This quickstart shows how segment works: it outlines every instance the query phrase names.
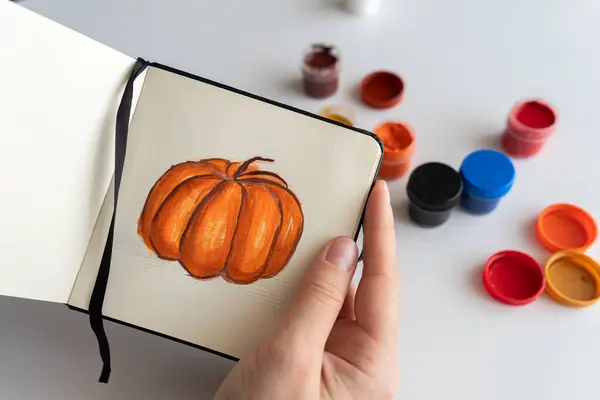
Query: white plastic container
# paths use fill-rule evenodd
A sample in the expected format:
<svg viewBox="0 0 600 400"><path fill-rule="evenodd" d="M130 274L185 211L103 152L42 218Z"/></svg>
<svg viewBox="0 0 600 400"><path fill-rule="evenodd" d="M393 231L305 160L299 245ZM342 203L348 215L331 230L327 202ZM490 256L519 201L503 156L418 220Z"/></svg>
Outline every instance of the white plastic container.
<svg viewBox="0 0 600 400"><path fill-rule="evenodd" d="M381 2L383 0L345 0L345 3L347 10L354 14L359 16L374 15L378 13L380 8Z"/></svg>

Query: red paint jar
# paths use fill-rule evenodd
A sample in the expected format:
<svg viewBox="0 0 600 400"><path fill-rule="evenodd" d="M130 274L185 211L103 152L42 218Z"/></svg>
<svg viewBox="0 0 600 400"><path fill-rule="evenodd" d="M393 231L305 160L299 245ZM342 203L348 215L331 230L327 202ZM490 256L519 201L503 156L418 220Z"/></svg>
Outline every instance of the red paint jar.
<svg viewBox="0 0 600 400"><path fill-rule="evenodd" d="M303 75L303 86L306 94L311 97L316 98L325 98L334 94L338 89L340 57L336 48L329 45L319 44L315 44L304 54L302 71Z"/></svg>
<svg viewBox="0 0 600 400"><path fill-rule="evenodd" d="M526 100L515 105L508 116L507 126L502 137L502 144L506 153L512 156L519 157L530 157L540 152L548 138L555 132L558 118L556 110L550 105L540 100Z"/></svg>

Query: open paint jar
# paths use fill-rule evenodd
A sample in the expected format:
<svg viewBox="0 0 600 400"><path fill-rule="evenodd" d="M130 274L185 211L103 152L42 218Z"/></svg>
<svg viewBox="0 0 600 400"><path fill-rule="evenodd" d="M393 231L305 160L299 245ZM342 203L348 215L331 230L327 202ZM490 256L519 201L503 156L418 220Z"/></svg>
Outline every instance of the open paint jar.
<svg viewBox="0 0 600 400"><path fill-rule="evenodd" d="M302 69L303 77L303 86L306 94L311 97L316 98L325 98L334 94L338 88L340 56L336 48L332 46L323 44L313 44L306 52L303 58L303 65Z"/></svg>
<svg viewBox="0 0 600 400"><path fill-rule="evenodd" d="M540 152L545 143L552 134L556 131L557 119L558 118L556 110L550 105L540 100L528 100L516 104L510 112L508 117L507 126L502 137L502 144L506 153L516 157L530 157Z"/></svg>
<svg viewBox="0 0 600 400"><path fill-rule="evenodd" d="M319 113L319 115L331 120L350 126L354 126L355 123L354 114L349 108L341 106L329 106L322 109Z"/></svg>
<svg viewBox="0 0 600 400"><path fill-rule="evenodd" d="M407 187L407 194L410 201L409 210L409 214L412 220L421 226L433 227L441 225L447 221L453 208L458 204L462 191L463 184L459 173L453 168L445 164L437 162L430 162L421 165L414 169L410 176Z"/></svg>
<svg viewBox="0 0 600 400"><path fill-rule="evenodd" d="M375 128L374 132L381 140L384 146L384 153L378 177L385 180L392 180L400 178L406 173L410 166L410 161L414 152L415 138L411 126L403 122L386 122Z"/></svg>
<svg viewBox="0 0 600 400"><path fill-rule="evenodd" d="M526 305L536 300L543 292L546 284L546 280L540 265L537 261L527 254L513 250L505 250L494 254L486 262L483 273L483 283L485 288L493 298L503 303L510 305Z"/></svg>
<svg viewBox="0 0 600 400"><path fill-rule="evenodd" d="M563 305L575 307L585 307L594 304L600 297L600 265L587 255L574 251L561 251L551 256L548 260L545 266L545 270L547 282L547 293Z"/></svg>
<svg viewBox="0 0 600 400"><path fill-rule="evenodd" d="M498 205L500 200L509 192L513 185L516 173L514 166L509 158L499 151L488 149L473 151L463 161L460 170L464 185L463 192L461 199L461 206L467 211L473 214L486 214L492 212Z"/></svg>

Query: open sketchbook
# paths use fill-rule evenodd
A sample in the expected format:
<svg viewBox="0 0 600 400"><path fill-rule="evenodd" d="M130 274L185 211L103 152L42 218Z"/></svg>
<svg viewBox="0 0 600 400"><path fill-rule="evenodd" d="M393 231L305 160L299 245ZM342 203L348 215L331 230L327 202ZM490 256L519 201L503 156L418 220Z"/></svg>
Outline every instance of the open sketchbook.
<svg viewBox="0 0 600 400"><path fill-rule="evenodd" d="M275 325L310 262L326 242L338 235L356 237L366 202L380 163L382 147L376 136L158 64L137 61L5 0L0 0L0 129L4 142L0 149L0 172L3 182L2 207L5 211L1 241L0 294L61 303L87 311L92 293L100 297L100 318L105 317L237 359ZM99 268L108 259L110 269L103 290L98 291Z"/></svg>

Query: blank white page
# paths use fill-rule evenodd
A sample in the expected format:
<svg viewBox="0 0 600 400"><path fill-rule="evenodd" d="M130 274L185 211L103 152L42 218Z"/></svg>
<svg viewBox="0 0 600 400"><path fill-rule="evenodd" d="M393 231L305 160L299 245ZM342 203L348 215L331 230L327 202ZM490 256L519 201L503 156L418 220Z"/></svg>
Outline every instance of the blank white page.
<svg viewBox="0 0 600 400"><path fill-rule="evenodd" d="M0 294L57 302L67 301L90 239L92 231L111 180L114 167L114 129L116 112L122 91L134 60L129 57L8 1L0 0L0 133L2 140L0 148L0 175L1 187L0 206L3 211L0 238Z"/></svg>

